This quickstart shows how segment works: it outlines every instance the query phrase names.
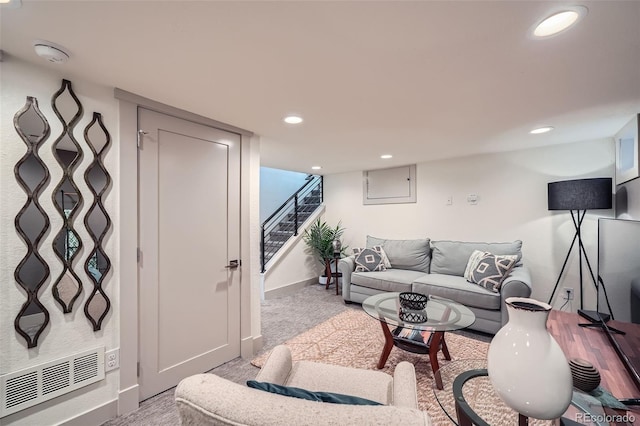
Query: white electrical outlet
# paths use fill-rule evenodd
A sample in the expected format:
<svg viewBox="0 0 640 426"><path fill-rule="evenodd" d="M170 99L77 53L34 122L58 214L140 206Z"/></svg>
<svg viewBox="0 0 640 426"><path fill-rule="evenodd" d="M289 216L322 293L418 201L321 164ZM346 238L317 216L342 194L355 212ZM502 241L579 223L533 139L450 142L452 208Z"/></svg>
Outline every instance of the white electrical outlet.
<svg viewBox="0 0 640 426"><path fill-rule="evenodd" d="M564 297L563 295L564 300L573 300L574 298L574 289L569 287L564 287Z"/></svg>
<svg viewBox="0 0 640 426"><path fill-rule="evenodd" d="M105 352L105 372L120 368L119 367L119 348L118 348Z"/></svg>

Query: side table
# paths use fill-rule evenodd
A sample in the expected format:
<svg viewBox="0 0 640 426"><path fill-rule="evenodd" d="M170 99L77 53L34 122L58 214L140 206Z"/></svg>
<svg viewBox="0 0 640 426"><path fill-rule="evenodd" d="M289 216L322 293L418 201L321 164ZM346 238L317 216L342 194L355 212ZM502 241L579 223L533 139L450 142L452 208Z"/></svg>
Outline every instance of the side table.
<svg viewBox="0 0 640 426"><path fill-rule="evenodd" d="M326 272L329 273L325 287L325 289L329 289L329 286L333 283L335 283L336 291L336 295L340 295L340 283L339 281L342 276L342 274L338 269L339 260L342 258L338 256L334 256L333 260L335 263L335 272L331 271L330 262Z"/></svg>
<svg viewBox="0 0 640 426"><path fill-rule="evenodd" d="M434 394L440 406L454 424L461 426L476 425L480 426L519 425L570 425L605 426L609 423L602 423L605 413L603 408L597 400L590 398L580 391L575 390L570 407L566 411L562 419L554 420L542 420L525 417L514 411L504 403L495 391L487 375L485 359L453 361L444 366L436 372L437 379L441 381L444 389L439 389L434 385Z"/></svg>

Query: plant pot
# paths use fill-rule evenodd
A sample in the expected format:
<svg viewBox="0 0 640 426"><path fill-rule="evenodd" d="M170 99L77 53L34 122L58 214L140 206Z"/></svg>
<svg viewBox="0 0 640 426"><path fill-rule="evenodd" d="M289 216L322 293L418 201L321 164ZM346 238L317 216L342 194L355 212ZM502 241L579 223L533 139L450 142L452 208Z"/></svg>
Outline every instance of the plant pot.
<svg viewBox="0 0 640 426"><path fill-rule="evenodd" d="M326 285L328 279L326 275L323 275L319 277L319 284L322 285ZM342 274L340 273L338 273L338 280L340 286L342 282ZM335 279L335 272L333 272L333 277L331 277L331 281L330 284L333 284Z"/></svg>
<svg viewBox="0 0 640 426"><path fill-rule="evenodd" d="M573 389L572 378L568 362L561 348L547 330L546 325L551 305L529 298L512 297L505 300L510 320L498 332L491 341L488 354L488 375L493 386L503 401L510 407L522 415L539 419L547 420L559 418L567 409L571 401Z"/></svg>

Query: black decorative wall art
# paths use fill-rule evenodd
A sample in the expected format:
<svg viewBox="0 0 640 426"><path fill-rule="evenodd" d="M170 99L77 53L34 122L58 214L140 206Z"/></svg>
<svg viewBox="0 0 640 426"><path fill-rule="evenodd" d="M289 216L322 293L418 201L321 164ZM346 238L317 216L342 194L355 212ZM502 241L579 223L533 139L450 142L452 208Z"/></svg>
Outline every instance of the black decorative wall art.
<svg viewBox="0 0 640 426"><path fill-rule="evenodd" d="M28 348L36 347L39 337L49 322L49 313L38 299L38 292L49 276L50 268L39 252L39 246L50 225L49 218L38 201L42 190L49 180L49 171L39 155L39 149L50 133L50 126L38 107L37 98L27 97L26 105L14 115L14 128L27 147L27 152L17 163L14 170L17 181L27 195L27 201L15 217L16 230L27 246L27 252L14 271L14 277L19 286L26 292L27 299L14 320L15 330L26 340Z"/></svg>
<svg viewBox="0 0 640 426"><path fill-rule="evenodd" d="M54 298L60 305L65 313L70 313L76 300L82 292L82 282L74 270L74 260L80 252L82 247L82 240L74 228L74 219L82 204L83 198L73 178L74 171L83 157L82 149L74 137L73 132L83 113L83 107L74 92L70 81L64 79L60 88L54 95L52 99L52 109L62 124L63 128L62 132L53 144L53 153L63 172L61 179L52 194L53 203L63 220L62 227L53 239L53 248L56 255L63 264L63 269L53 285L52 291Z"/></svg>
<svg viewBox="0 0 640 426"><path fill-rule="evenodd" d="M84 137L93 155L93 160L84 174L84 179L89 189L93 193L94 199L84 218L84 223L88 232L94 243L94 247L89 254L85 264L85 270L95 286L84 306L85 314L93 325L94 331L100 330L102 323L110 308L110 301L102 287L104 279L111 267L111 263L103 248L103 241L111 225L111 220L103 204L103 197L110 185L111 179L103 163L102 157L111 142L110 135L103 123L101 114L94 111L92 120L84 130Z"/></svg>

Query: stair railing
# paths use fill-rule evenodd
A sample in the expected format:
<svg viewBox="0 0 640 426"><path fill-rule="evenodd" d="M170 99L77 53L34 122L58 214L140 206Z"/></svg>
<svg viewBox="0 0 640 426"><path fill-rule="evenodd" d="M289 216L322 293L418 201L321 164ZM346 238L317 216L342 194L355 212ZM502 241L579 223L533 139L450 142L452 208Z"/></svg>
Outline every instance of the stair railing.
<svg viewBox="0 0 640 426"><path fill-rule="evenodd" d="M323 177L318 175L310 175L307 181L272 214L261 224L261 272L265 272L267 263L277 252L291 236L297 236L301 224L319 207L323 200Z"/></svg>

